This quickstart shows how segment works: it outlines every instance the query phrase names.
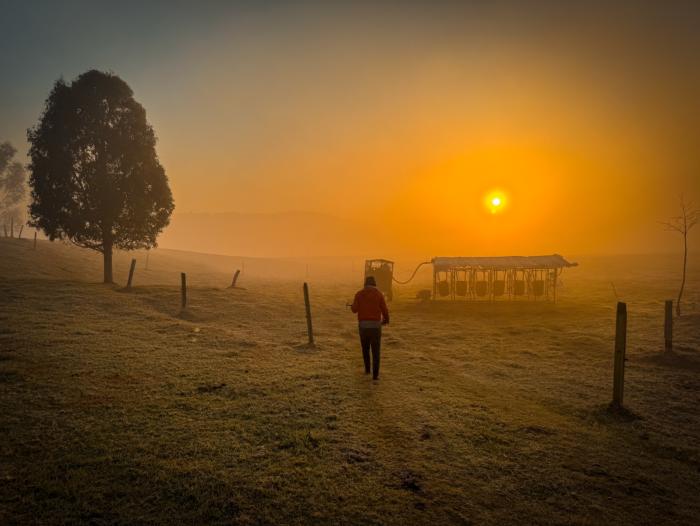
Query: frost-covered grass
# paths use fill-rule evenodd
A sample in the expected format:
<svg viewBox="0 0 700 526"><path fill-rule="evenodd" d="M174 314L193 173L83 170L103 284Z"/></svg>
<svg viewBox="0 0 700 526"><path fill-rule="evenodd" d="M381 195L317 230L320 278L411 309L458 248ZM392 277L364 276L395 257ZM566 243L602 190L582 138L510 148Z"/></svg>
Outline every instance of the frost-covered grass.
<svg viewBox="0 0 700 526"><path fill-rule="evenodd" d="M421 283L399 291L390 326L385 332L380 381L375 384L363 374L354 321L344 305L356 288L345 274L338 281L310 278L317 348L306 348L301 279L271 279L273 263L247 260L240 290L225 289L238 260L157 250L145 271L141 253L133 291L100 284L100 257L71 247L41 241L34 252L29 241L0 240L0 524L62 523L265 524L693 524L700 512L700 310L689 303L686 316L676 321L676 353L663 354L663 300L672 297L676 283L662 272L674 260L584 259L580 268L565 273L560 304L422 304L410 299ZM609 414L615 298L609 281L627 302L630 317L626 387L627 415ZM190 306L179 311L179 271L188 271ZM687 294L692 304L700 289L696 270L691 273ZM123 283L130 255L117 255L117 279Z"/></svg>

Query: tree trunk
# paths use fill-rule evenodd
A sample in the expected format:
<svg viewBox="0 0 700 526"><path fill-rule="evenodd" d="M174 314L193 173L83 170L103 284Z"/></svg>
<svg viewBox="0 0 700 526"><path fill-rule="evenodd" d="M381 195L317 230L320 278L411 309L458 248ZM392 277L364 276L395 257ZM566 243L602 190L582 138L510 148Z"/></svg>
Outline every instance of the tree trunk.
<svg viewBox="0 0 700 526"><path fill-rule="evenodd" d="M105 242L104 247L103 253L104 261L104 283L109 284L113 283L112 260L113 251L112 248L112 243Z"/></svg>
<svg viewBox="0 0 700 526"><path fill-rule="evenodd" d="M679 318L681 315L681 301L684 290L684 287L686 279L687 257L687 231L684 235L684 256L683 265L682 280L680 289L676 305L676 314Z"/></svg>

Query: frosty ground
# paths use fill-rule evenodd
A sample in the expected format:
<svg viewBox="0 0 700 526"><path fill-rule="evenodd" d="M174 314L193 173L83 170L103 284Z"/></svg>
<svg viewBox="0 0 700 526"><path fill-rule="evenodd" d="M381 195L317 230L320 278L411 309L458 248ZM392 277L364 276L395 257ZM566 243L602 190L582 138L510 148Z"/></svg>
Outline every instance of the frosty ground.
<svg viewBox="0 0 700 526"><path fill-rule="evenodd" d="M700 514L700 273L691 266L685 315L675 321L675 352L663 353L663 300L674 297L679 260L670 256L577 258L582 266L564 273L559 304L417 302L414 293L427 285L427 275L399 290L384 338L381 378L376 385L363 374L355 322L345 306L362 279L359 262L322 260L309 262L254 260L156 250L145 269L145 253L139 253L133 291L122 290L131 254L119 254L115 261L117 286L102 286L99 255L56 243L1 239L0 248L0 524L62 523L309 524L694 524ZM625 401L630 413L615 415L606 410L611 397L615 295L628 303L629 325ZM307 348L301 283L309 280L317 347ZM180 310L179 272L188 272L190 304ZM234 269L244 266L239 289L227 289ZM397 265L408 273L412 262Z"/></svg>

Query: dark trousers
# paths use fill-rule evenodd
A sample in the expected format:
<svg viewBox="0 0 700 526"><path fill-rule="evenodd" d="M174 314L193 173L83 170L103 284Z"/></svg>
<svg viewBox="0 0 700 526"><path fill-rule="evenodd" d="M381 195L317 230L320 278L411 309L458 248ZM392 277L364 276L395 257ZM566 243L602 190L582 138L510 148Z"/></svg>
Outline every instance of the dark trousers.
<svg viewBox="0 0 700 526"><path fill-rule="evenodd" d="M359 330L361 344L366 374L370 372L370 349L372 354L372 370L374 379L378 379L380 360L381 328L364 328L360 327Z"/></svg>

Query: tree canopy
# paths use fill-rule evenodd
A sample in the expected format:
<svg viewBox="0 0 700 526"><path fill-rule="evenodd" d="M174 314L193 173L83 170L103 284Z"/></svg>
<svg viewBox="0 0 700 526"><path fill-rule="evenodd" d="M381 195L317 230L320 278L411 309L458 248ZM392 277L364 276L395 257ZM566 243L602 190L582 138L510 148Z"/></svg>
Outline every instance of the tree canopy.
<svg viewBox="0 0 700 526"><path fill-rule="evenodd" d="M115 74L91 70L81 75L69 84L60 78L53 86L38 124L27 132L30 147L31 225L42 229L50 239L65 239L79 246L99 251L104 254L105 282L112 282L112 248L127 250L156 247L158 234L168 225L174 205L166 174L157 157L155 133L147 121L145 109L134 99L132 89Z"/></svg>

